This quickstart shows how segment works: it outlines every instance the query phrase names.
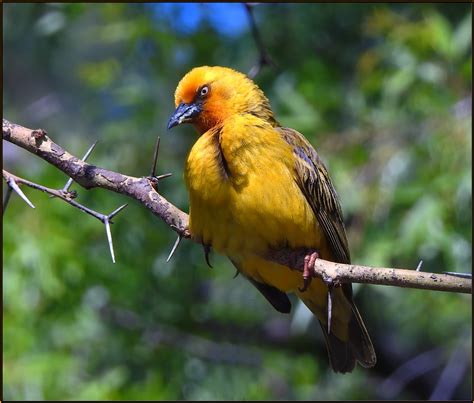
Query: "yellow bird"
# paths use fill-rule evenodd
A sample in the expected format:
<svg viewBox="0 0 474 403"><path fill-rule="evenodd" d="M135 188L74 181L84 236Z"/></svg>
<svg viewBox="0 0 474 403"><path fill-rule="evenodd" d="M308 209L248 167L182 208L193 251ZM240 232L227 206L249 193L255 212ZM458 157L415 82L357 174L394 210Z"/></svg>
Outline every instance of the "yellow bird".
<svg viewBox="0 0 474 403"><path fill-rule="evenodd" d="M315 150L303 135L292 129L281 127L274 117L268 100L256 84L245 75L229 68L204 66L193 69L182 78L175 92L176 110L168 122L168 129L183 123L192 123L200 135L189 153L185 168L185 180L189 193L189 229L193 238L205 246L228 256L239 272L247 278L279 312L290 313L291 305L286 292L294 292L318 318L326 341L330 363L335 372L351 372L357 362L364 367L373 367L377 361L373 346L362 319L352 299L352 287L349 283L333 289L330 318L328 320L328 287L317 277L310 282L307 277L317 257L341 263L351 263L340 204L327 170ZM313 251L306 257L305 276L290 268L261 258L270 250L284 247L295 248L305 247Z"/></svg>

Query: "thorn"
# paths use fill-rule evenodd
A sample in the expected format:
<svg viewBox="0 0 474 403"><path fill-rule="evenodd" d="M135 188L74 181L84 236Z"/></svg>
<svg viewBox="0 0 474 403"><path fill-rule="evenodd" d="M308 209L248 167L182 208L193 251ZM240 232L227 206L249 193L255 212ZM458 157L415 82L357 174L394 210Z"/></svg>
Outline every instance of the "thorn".
<svg viewBox="0 0 474 403"><path fill-rule="evenodd" d="M211 251L211 247L209 245L205 245L203 244L204 251L205 255L205 259L207 264L210 268L214 268L213 267L210 262L209 257Z"/></svg>
<svg viewBox="0 0 474 403"><path fill-rule="evenodd" d="M167 259L166 262L169 262L174 253L179 245L181 241L182 238L179 234L178 237L175 242Z"/></svg>
<svg viewBox="0 0 474 403"><path fill-rule="evenodd" d="M158 160L158 156L160 144L160 138L158 135L155 147L153 162L150 177L155 177L157 161Z"/></svg>
<svg viewBox="0 0 474 403"><path fill-rule="evenodd" d="M155 178L158 180L164 179L168 177L172 176L172 173L167 173L165 174L164 174L154 177Z"/></svg>
<svg viewBox="0 0 474 403"><path fill-rule="evenodd" d="M115 259L113 245L111 233L110 228L109 218L107 217L105 217L104 222L105 227L110 250L111 255L113 263L115 263Z"/></svg>
<svg viewBox="0 0 474 403"><path fill-rule="evenodd" d="M101 219L105 226L110 251L113 263L116 263L115 258L113 244L110 226L113 222L111 220L112 218L125 208L129 204L124 204L118 208L108 215L107 216L103 216Z"/></svg>
<svg viewBox="0 0 474 403"><path fill-rule="evenodd" d="M422 261L421 259L416 269L416 271L420 271L421 267L423 263L423 259Z"/></svg>
<svg viewBox="0 0 474 403"><path fill-rule="evenodd" d="M35 208L35 206L33 205L22 191L13 178L9 178L11 179L8 179L8 185L25 201L31 208Z"/></svg>
<svg viewBox="0 0 474 403"><path fill-rule="evenodd" d="M3 216L5 212L10 199L12 192L12 190L11 186L8 185L6 190L5 197L4 196L3 205L2 214Z"/></svg>
<svg viewBox="0 0 474 403"><path fill-rule="evenodd" d="M89 148L86 152L82 158L83 161L86 161L89 156L95 147L98 141L97 139ZM73 182L73 178L69 178L66 184L63 188L62 191L64 192L68 192L69 188L72 184Z"/></svg>
<svg viewBox="0 0 474 403"><path fill-rule="evenodd" d="M234 274L233 279L235 279L240 273L241 272L237 269L236 268L236 273Z"/></svg>
<svg viewBox="0 0 474 403"><path fill-rule="evenodd" d="M330 334L331 328L332 310L332 287L330 287L332 286L328 287L328 334Z"/></svg>
<svg viewBox="0 0 474 403"><path fill-rule="evenodd" d="M90 155L94 149L98 142L98 140L96 140L89 148L84 155L82 159L84 161L88 160L87 159Z"/></svg>
<svg viewBox="0 0 474 403"><path fill-rule="evenodd" d="M128 206L128 203L125 204L119 207L111 213L108 215L108 219L110 220L121 211L126 207Z"/></svg>

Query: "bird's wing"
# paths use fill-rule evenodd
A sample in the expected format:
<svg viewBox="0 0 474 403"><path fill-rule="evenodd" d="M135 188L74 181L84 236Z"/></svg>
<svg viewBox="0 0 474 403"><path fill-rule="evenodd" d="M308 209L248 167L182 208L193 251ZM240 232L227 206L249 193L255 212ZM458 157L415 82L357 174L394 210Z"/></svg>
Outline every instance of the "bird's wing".
<svg viewBox="0 0 474 403"><path fill-rule="evenodd" d="M280 127L276 129L287 143L292 146L296 161L295 166L295 178L301 190L317 218L319 223L323 230L328 242L333 256L331 260L341 263L350 263L350 255L343 221L341 208L337 194L332 184L327 170L320 158L315 150L302 134L293 129Z"/></svg>
<svg viewBox="0 0 474 403"><path fill-rule="evenodd" d="M245 276L261 293L271 304L276 310L282 313L289 313L291 310L291 303L286 293L270 285L256 281L250 277ZM234 266L237 268L238 272L241 272L239 263L231 259L230 259Z"/></svg>

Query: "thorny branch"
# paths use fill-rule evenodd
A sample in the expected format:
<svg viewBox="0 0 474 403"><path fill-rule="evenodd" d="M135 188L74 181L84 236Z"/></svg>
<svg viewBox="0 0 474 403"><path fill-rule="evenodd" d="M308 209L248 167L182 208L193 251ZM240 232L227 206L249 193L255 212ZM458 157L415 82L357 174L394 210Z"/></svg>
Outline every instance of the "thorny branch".
<svg viewBox="0 0 474 403"><path fill-rule="evenodd" d="M161 196L152 185L155 178L144 177L138 178L107 170L88 163L72 155L50 139L46 134L38 138L35 134L39 130L31 130L3 119L3 139L8 141L38 156L51 164L73 179L78 184L86 189L101 188L125 195L138 201L147 207L151 212L159 217L170 227L183 237L189 237L189 231L187 230L188 216ZM156 178L161 179L169 175L165 174Z"/></svg>
<svg viewBox="0 0 474 403"><path fill-rule="evenodd" d="M3 119L3 139L12 143L38 156L62 171L87 190L96 187L113 191L127 196L141 203L155 215L159 217L182 238L192 238L188 228L188 215L169 202L162 196L158 192L153 185L153 178L146 177L138 178L107 170L90 164L72 155L51 140L43 130L31 130ZM450 274L429 273L420 271L389 268L375 268L366 266L338 264L317 258L314 276L321 278L328 284L337 285L344 282L365 283L452 292L471 293L472 287L472 279ZM300 271L303 270L304 258L309 250L302 248L297 250L283 249L270 251L264 258Z"/></svg>
<svg viewBox="0 0 474 403"><path fill-rule="evenodd" d="M60 190L52 189L16 176L3 169L3 176L8 185L7 195L10 197L11 189L21 196L30 207L35 208L33 204L29 200L20 189L19 185L25 185L38 190L42 191L60 199L86 213L98 219L104 224L111 254L112 260L115 264L115 258L111 233L110 229L111 219L127 206L127 204L122 205L113 212L108 215L101 214L73 200L77 196L76 192L67 190L70 186L70 181L67 182L64 188ZM4 213L7 205L4 201L3 208Z"/></svg>

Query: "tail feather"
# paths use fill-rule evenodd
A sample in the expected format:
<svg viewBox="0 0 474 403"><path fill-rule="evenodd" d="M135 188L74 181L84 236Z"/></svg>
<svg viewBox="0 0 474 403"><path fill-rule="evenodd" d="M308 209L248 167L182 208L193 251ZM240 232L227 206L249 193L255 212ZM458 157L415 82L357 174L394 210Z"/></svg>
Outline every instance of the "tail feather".
<svg viewBox="0 0 474 403"><path fill-rule="evenodd" d="M354 302L352 302L352 310L353 314L349 326L350 343L353 347L354 355L360 365L366 368L372 368L376 363L376 354L371 340L361 316Z"/></svg>
<svg viewBox="0 0 474 403"><path fill-rule="evenodd" d="M345 373L350 372L354 369L356 361L354 352L352 347L350 343L344 342L339 339L332 333L328 334L326 325L319 321L322 330L325 338L328 354L329 359L331 366L335 372Z"/></svg>
<svg viewBox="0 0 474 403"><path fill-rule="evenodd" d="M313 313L318 317L325 339L331 366L335 372L345 373L351 372L354 368L357 361L362 366L368 368L373 367L376 363L376 355L369 335L363 321L357 308L352 300L351 296L339 289L338 292L333 293L333 304L330 334L328 333L327 320L327 303L326 305L327 288L321 284L311 284L310 289L303 293L297 292L298 295Z"/></svg>
<svg viewBox="0 0 474 403"><path fill-rule="evenodd" d="M346 342L341 340L333 333L328 333L326 325L319 321L325 338L330 362L331 366L335 372L345 373L350 372L354 369L356 362L366 368L373 367L376 363L376 355L369 335L355 304L352 303L353 310L353 314L349 323L349 340Z"/></svg>

